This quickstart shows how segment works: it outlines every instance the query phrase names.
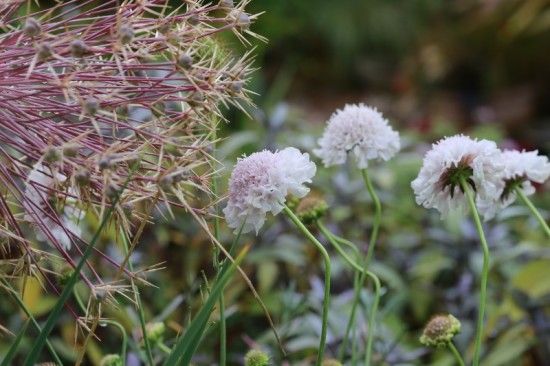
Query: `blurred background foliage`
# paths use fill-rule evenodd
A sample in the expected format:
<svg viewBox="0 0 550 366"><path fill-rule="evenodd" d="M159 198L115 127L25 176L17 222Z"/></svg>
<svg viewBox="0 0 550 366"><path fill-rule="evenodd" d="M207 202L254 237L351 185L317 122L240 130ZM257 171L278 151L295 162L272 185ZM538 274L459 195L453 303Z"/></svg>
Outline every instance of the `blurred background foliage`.
<svg viewBox="0 0 550 366"><path fill-rule="evenodd" d="M339 0L255 0L247 8L250 13L265 12L251 28L270 40L256 45L256 72L246 87L258 94L248 116L235 110L228 110L217 155L225 168L222 172L223 187L237 156L261 149L293 146L311 152L331 112L347 103L365 102L382 110L402 135L403 151L389 163L374 165L371 172L383 204L383 221L373 269L380 277L384 287L375 346L374 365L453 365L449 352L424 349L417 341L423 326L433 314L450 312L462 321L463 329L456 342L458 348L471 357L481 257L475 229L469 220L456 217L441 221L438 214L416 206L410 185L431 142L457 132L495 139L501 147L537 149L548 155L550 151L550 6L547 0ZM238 366L248 348L257 345L269 350L275 364L306 365L313 362L320 329L322 262L313 247L282 217L270 219L258 236L246 236L241 242L254 244L243 266L270 311L288 354L286 358L281 355L264 314L241 278L236 276L226 290L229 362ZM550 249L547 239L523 206L511 206L485 226L493 257L489 285L489 301L483 365L547 365L550 359ZM158 287L142 288L147 320L167 322L166 345L170 345L203 300L208 280L213 278L212 247L207 237L183 211L172 221L158 213L158 224L149 226L132 260L141 267L162 263L163 270L150 273L148 279ZM325 221L329 228L365 248L372 223L372 205L357 170L352 166L318 170L312 190L325 196L331 210ZM340 259L334 254L333 295L327 353L336 355L351 306L353 275ZM101 355L119 351L119 331L109 326L98 329L98 338L91 341L87 354L90 364L98 364ZM44 293L36 282L26 283L25 302L39 319L53 306L54 297ZM218 350L216 312L195 361L197 365L215 365ZM51 339L69 361L74 357L74 323L67 313L63 327ZM137 341L139 322L131 304L123 302L119 308L107 308L107 315L117 319ZM6 327L15 329L22 319L14 304L3 301L0 311ZM550 212L550 185L545 184L534 199L548 219ZM365 314L359 314L357 331L366 336ZM102 244L116 254L113 236L106 235ZM222 241L228 245L234 236L222 225ZM364 290L362 300L368 304L371 291ZM30 347L33 339L29 337L21 347ZM229 47L242 47L227 40Z"/></svg>

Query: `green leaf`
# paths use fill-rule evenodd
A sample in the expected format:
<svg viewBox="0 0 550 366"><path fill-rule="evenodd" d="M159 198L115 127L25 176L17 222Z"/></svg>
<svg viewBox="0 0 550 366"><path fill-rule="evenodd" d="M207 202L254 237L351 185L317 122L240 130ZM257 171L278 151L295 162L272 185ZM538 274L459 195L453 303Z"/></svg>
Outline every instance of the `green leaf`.
<svg viewBox="0 0 550 366"><path fill-rule="evenodd" d="M25 323L23 327L20 331L17 336L5 357L2 361L1 366L6 366L10 365L13 358L16 354L16 350L22 339L30 322L30 320Z"/></svg>
<svg viewBox="0 0 550 366"><path fill-rule="evenodd" d="M245 248L233 263L226 261L209 295L204 304L196 316L190 324L184 336L179 339L164 364L165 366L184 365L189 365L191 359L199 344L203 334L207 326L207 322L214 307L222 293L225 286L232 276L237 267L241 262L246 254L248 248Z"/></svg>
<svg viewBox="0 0 550 366"><path fill-rule="evenodd" d="M548 275L548 269L550 266L550 260L536 260L538 261L533 261L524 266L517 272L512 281L512 285L517 289L522 291L530 297L536 299L548 294L550 294L550 278Z"/></svg>

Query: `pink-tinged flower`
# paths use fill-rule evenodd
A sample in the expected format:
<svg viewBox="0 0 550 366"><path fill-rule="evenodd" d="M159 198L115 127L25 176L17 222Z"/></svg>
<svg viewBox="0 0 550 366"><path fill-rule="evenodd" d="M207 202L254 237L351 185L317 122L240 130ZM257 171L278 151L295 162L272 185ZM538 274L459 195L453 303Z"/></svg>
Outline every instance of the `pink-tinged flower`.
<svg viewBox="0 0 550 366"><path fill-rule="evenodd" d="M321 158L325 166L344 164L349 153L353 154L360 169L368 168L368 160L381 160L386 161L392 158L400 149L400 143L399 134L393 130L386 119L374 108L369 107L363 104L355 105L348 104L342 109L335 112L330 118L322 137L318 141L320 147L313 152Z"/></svg>
<svg viewBox="0 0 550 366"><path fill-rule="evenodd" d="M543 184L550 176L550 164L548 157L538 154L538 151L523 151L507 150L502 152L501 157L501 161L504 166L504 173L501 178L505 186L503 192L497 199L487 200L479 200L478 204L480 211L486 220L493 218L499 211L513 203L517 195L515 191L516 188L521 189L526 196L531 195L535 193L535 188L532 183Z"/></svg>
<svg viewBox="0 0 550 366"><path fill-rule="evenodd" d="M231 175L229 182L229 200L224 212L228 226L238 231L243 224L243 232L248 232L253 230L257 233L265 221L266 214L270 212L275 215L282 211L288 193L302 198L309 192L309 188L304 183L310 183L316 171L315 163L311 162L307 153L301 153L298 149L290 147L277 152L263 151L251 154L250 156L239 159Z"/></svg>
<svg viewBox="0 0 550 366"><path fill-rule="evenodd" d="M475 140L463 135L456 135L451 137L445 138L432 145L432 149L424 157L423 164L418 176L411 184L415 194L417 203L427 208L436 208L444 216L453 211L464 212L468 204L460 182L462 178L476 193L478 200L490 200L498 198L502 194L504 187L502 177L504 173L504 167L501 157L501 153L494 142L486 140Z"/></svg>

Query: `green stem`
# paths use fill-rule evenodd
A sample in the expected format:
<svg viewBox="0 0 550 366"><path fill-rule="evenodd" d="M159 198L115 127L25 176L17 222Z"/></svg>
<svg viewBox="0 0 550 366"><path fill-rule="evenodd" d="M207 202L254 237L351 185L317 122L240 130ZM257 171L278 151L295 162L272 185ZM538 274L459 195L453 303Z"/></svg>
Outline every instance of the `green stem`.
<svg viewBox="0 0 550 366"><path fill-rule="evenodd" d="M322 316L322 327L319 347L315 366L320 366L323 360L326 341L330 295L331 269L331 265L330 258L326 250L323 246L311 233L294 213L285 205L284 210L285 213L297 227L317 248L323 257L325 266L325 283Z"/></svg>
<svg viewBox="0 0 550 366"><path fill-rule="evenodd" d="M42 332L42 328L31 313L27 308L23 301L19 296L19 295L11 285L8 281L0 277L3 284L9 291L19 306L25 314L31 321L34 326L38 331L38 332ZM49 340L45 340L46 346L54 359L57 365L63 365L53 346Z"/></svg>
<svg viewBox="0 0 550 366"><path fill-rule="evenodd" d="M162 342L158 342L157 345L159 348L161 350L167 354L170 354L172 350L167 346L163 343Z"/></svg>
<svg viewBox="0 0 550 366"><path fill-rule="evenodd" d="M148 338L146 327L145 316L140 294L139 289L132 278L130 278L131 286L132 290L135 294L136 302L140 323L141 331L142 331L146 354L147 359L150 366L154 366L151 344ZM124 250L124 255L128 255L129 245L129 239L123 229L121 229L122 238ZM127 263L129 270L133 272L133 265L130 258Z"/></svg>
<svg viewBox="0 0 550 366"><path fill-rule="evenodd" d="M515 191L516 193L527 207L529 208L532 213L539 222L548 237L550 237L550 228L540 213L530 200L524 193L521 188L517 187L516 186Z"/></svg>
<svg viewBox="0 0 550 366"><path fill-rule="evenodd" d="M448 346L449 348L453 354L459 366L465 366L465 364L460 354L453 343L449 341Z"/></svg>
<svg viewBox="0 0 550 366"><path fill-rule="evenodd" d="M220 355L219 366L226 366L227 342L227 335L225 313L225 303L223 293L220 296L218 301L220 321ZM219 205L216 203L214 206L215 213L214 218L214 236L219 243L220 241ZM218 274L220 273L222 266L219 259L220 252L219 248L215 245L214 254L214 265ZM211 187L214 199L217 199L218 191L218 178L216 173L212 178ZM213 150L212 157L216 158L215 150L216 152L217 126L214 126L211 139Z"/></svg>
<svg viewBox="0 0 550 366"><path fill-rule="evenodd" d="M372 346L374 337L375 319L380 297L380 290L381 286L378 278L375 274L358 264L352 259L348 255L342 248L335 239L332 233L319 221L316 222L321 231L338 252L355 270L372 279L375 286L375 292L372 306L369 312L368 325L367 345L366 348L364 365L369 366L372 358Z"/></svg>
<svg viewBox="0 0 550 366"><path fill-rule="evenodd" d="M362 169L361 172L365 185L374 205L374 215L372 231L370 236L369 245L364 262L364 268L367 269L374 255L374 251L378 237L382 214L382 209L380 201L371 181L367 169ZM342 362L349 335L352 327L355 322L357 309L358 304L360 300L360 290L363 286L366 277L362 275L358 283L358 288L354 289L354 297L351 312L344 337L344 341L339 355ZM352 346L352 365L356 366L356 358ZM353 342L356 343L356 333L354 333L354 338Z"/></svg>
<svg viewBox="0 0 550 366"><path fill-rule="evenodd" d="M127 347L128 340L126 331L123 326L119 323L115 321L111 320L102 320L99 322L112 325L118 328L121 333L122 338L121 353L122 365L126 365L126 361Z"/></svg>
<svg viewBox="0 0 550 366"><path fill-rule="evenodd" d="M478 366L480 361L481 348L484 323L484 316L487 294L487 285L489 269L489 263L490 259L489 248L485 236L480 218L477 209L474 196L469 185L464 178L460 178L460 183L463 191L465 192L479 237L483 252L483 263L481 277L481 283L477 323L476 328L476 334L474 347L473 366Z"/></svg>

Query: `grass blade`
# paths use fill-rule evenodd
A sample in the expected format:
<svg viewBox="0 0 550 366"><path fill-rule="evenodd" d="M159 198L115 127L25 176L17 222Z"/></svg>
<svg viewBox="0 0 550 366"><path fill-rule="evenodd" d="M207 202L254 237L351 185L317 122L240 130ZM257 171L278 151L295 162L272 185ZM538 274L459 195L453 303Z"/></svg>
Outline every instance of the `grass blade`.
<svg viewBox="0 0 550 366"><path fill-rule="evenodd" d="M184 365L188 365L199 344L212 310L222 293L225 286L232 276L237 267L246 254L248 248L245 248L237 258L234 263L227 261L224 265L206 301L194 319L189 326L184 336L179 339L168 358L164 364L165 366Z"/></svg>
<svg viewBox="0 0 550 366"><path fill-rule="evenodd" d="M60 315L64 305L73 292L73 289L80 275L80 273L86 261L91 254L95 245L101 234L119 200L121 192L125 189L134 170L132 170L123 186L117 193L112 203L108 208L100 224L91 241L84 251L75 269L69 278L59 298L47 319L46 322L27 357L24 362L24 366L31 366L35 365L45 343L56 322Z"/></svg>
<svg viewBox="0 0 550 366"><path fill-rule="evenodd" d="M23 337L30 322L30 320L25 323L23 327L20 331L2 362L0 366L9 366L16 353L17 348L21 341Z"/></svg>

